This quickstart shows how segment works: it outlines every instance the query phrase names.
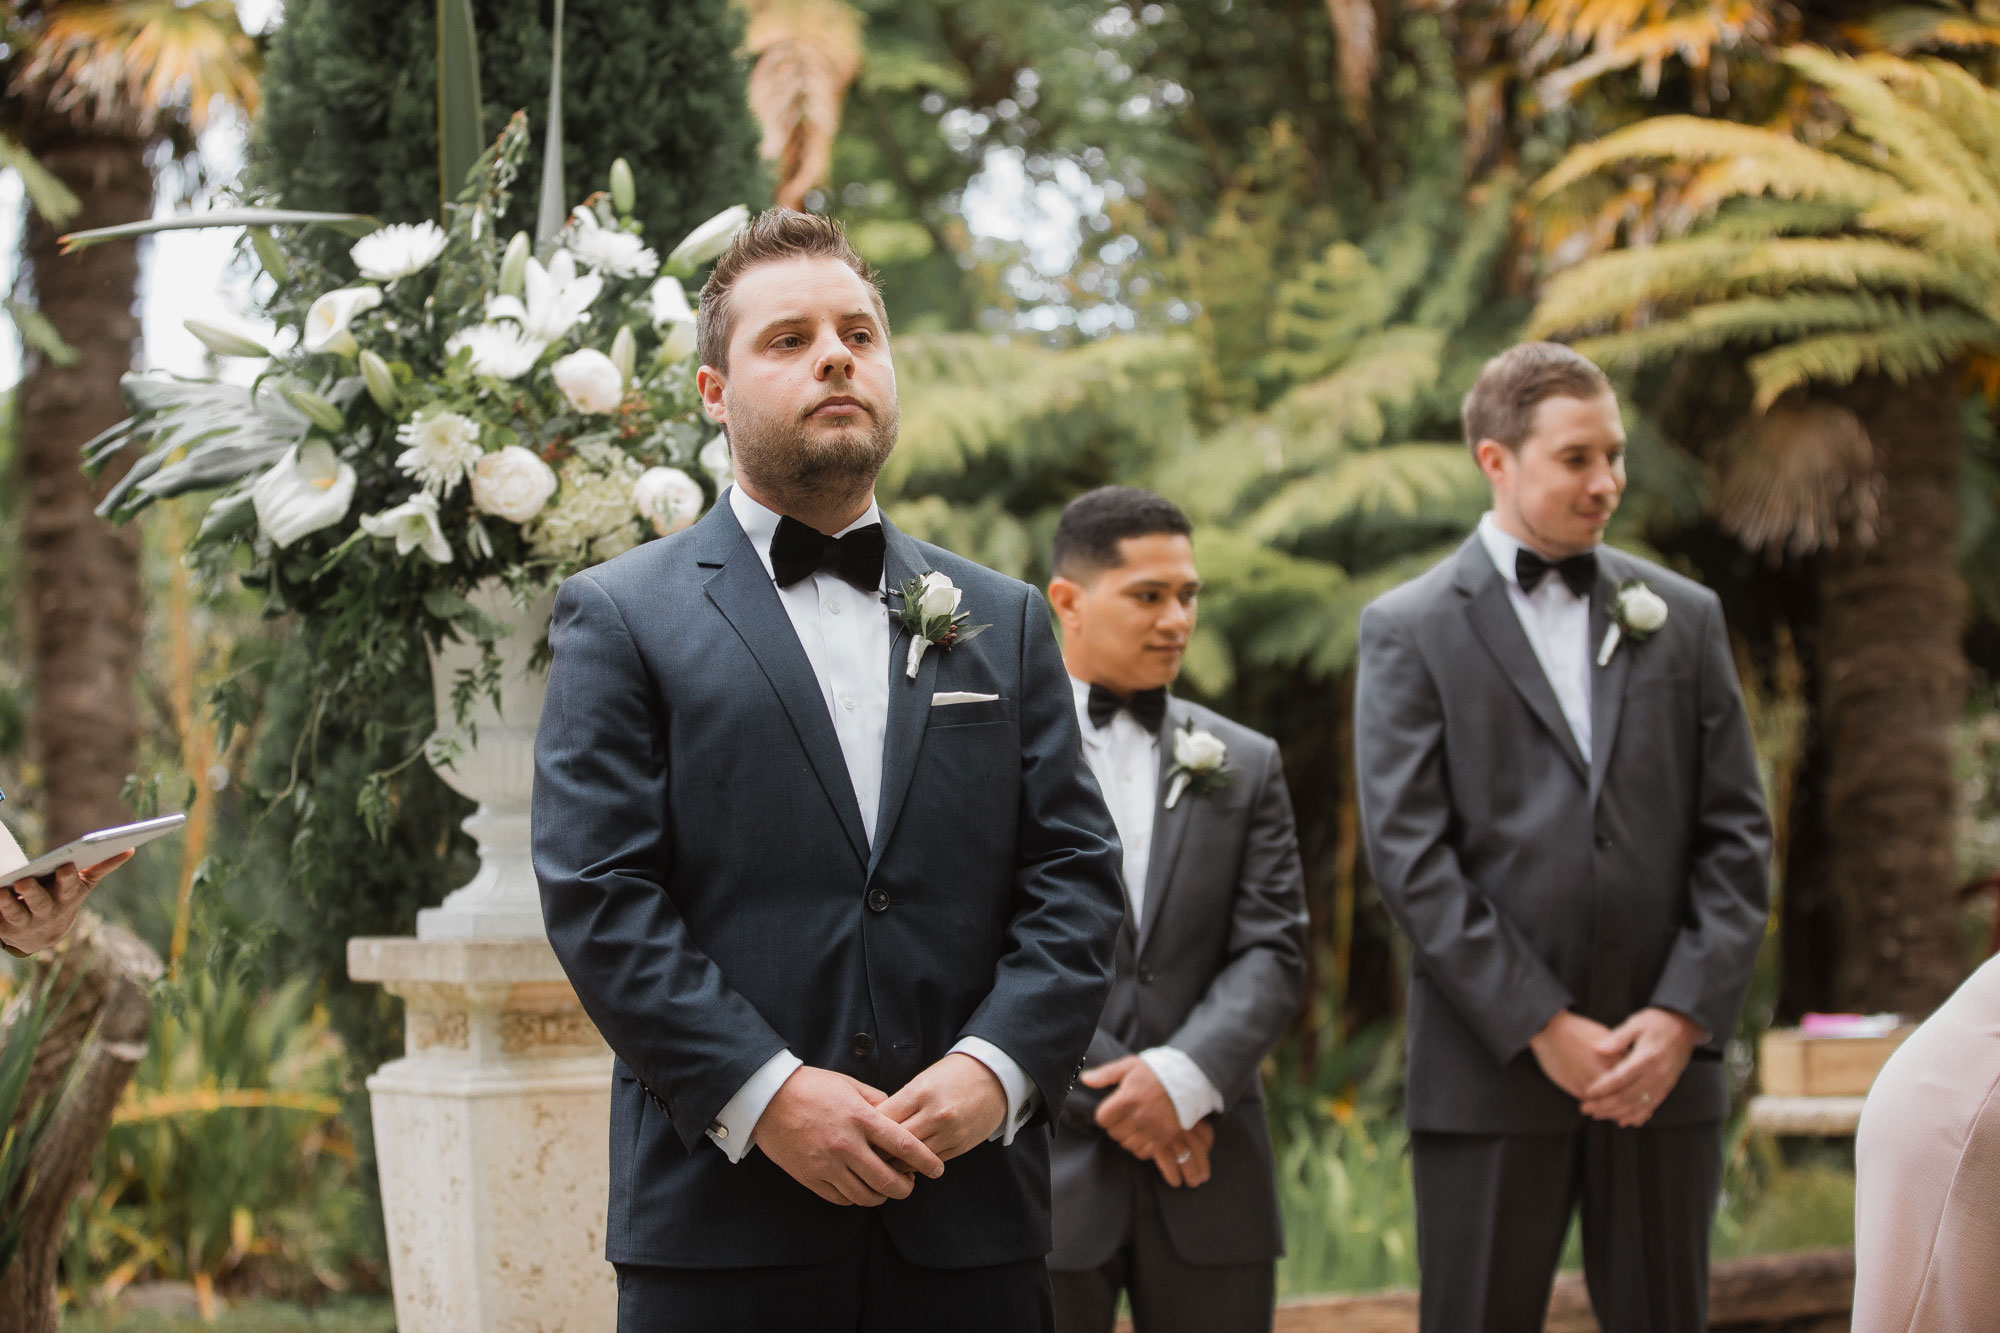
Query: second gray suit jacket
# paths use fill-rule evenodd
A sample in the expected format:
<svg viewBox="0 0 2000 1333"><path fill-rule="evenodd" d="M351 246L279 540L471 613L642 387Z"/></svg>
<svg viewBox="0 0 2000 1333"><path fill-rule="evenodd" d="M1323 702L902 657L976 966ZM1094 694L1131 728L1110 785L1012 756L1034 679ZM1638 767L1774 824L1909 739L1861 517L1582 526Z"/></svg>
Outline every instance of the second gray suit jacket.
<svg viewBox="0 0 2000 1333"><path fill-rule="evenodd" d="M1587 763L1511 603L1507 585L1476 534L1452 557L1363 611L1355 706L1358 791L1368 857L1383 900L1411 940L1406 1117L1414 1130L1486 1134L1564 1131L1580 1121L1578 1104L1541 1073L1528 1041L1565 1007L1610 1026L1651 1005L1694 1017L1712 1036L1652 1118L1658 1126L1721 1119L1728 1099L1719 1046L1731 1035L1765 931L1769 834L1758 767L1716 594L1661 567L1603 547L1590 610L1592 753ZM1605 666L1594 665L1620 583L1643 579L1669 606L1668 622L1645 642L1623 642Z"/></svg>
<svg viewBox="0 0 2000 1333"><path fill-rule="evenodd" d="M1278 749L1272 740L1194 703L1171 698L1162 734L1154 832L1140 929L1134 930L1129 910L1116 940L1114 985L1087 1053L1087 1067L1166 1044L1187 1054L1223 1095L1226 1109L1212 1118L1211 1180L1196 1189L1168 1187L1152 1164L1134 1158L1094 1124L1093 1114L1103 1095L1078 1084L1065 1104L1052 1144L1054 1270L1093 1269L1108 1260L1128 1235L1136 1190L1153 1191L1179 1258L1198 1265L1272 1261L1284 1248L1258 1067L1297 1013L1305 970L1306 910L1293 814ZM1170 737L1190 721L1224 741L1232 771L1227 785L1200 795L1188 791L1171 810L1163 808L1173 763Z"/></svg>

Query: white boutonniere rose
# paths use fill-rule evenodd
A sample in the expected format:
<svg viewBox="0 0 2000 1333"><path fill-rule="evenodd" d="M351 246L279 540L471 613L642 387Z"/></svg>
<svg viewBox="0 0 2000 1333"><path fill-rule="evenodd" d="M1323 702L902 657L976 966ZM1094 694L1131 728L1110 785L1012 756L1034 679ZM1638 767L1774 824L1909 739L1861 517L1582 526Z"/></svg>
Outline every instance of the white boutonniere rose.
<svg viewBox="0 0 2000 1333"><path fill-rule="evenodd" d="M1170 772L1170 784L1164 808L1173 809L1182 795L1191 789L1199 796L1227 784L1229 771L1226 744L1210 732L1196 729L1191 721L1173 736L1172 751L1175 763Z"/></svg>
<svg viewBox="0 0 2000 1333"><path fill-rule="evenodd" d="M1621 585L1611 610L1612 623L1608 628L1597 657L1597 664L1600 668L1608 664L1622 639L1628 639L1636 645L1643 642L1666 624L1670 612L1666 602L1643 581L1631 580Z"/></svg>
<svg viewBox="0 0 2000 1333"><path fill-rule="evenodd" d="M916 677L924 653L933 645L946 651L975 637L990 625L969 625L969 614L958 610L962 592L940 571L931 571L910 581L896 593L902 598L902 606L895 613L897 620L912 635L905 675L912 680Z"/></svg>

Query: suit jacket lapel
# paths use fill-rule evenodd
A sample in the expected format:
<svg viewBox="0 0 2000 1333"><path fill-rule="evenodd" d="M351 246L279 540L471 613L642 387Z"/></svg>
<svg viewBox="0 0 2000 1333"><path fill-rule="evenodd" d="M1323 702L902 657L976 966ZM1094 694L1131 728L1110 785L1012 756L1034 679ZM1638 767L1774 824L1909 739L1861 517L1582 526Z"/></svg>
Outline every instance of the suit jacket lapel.
<svg viewBox="0 0 2000 1333"><path fill-rule="evenodd" d="M1589 769L1512 603L1507 582L1498 572L1477 533L1459 550L1454 584L1467 596L1467 610L1478 636L1518 694L1583 777L1589 778Z"/></svg>
<svg viewBox="0 0 2000 1333"><path fill-rule="evenodd" d="M1589 649L1592 663L1592 751L1588 795L1593 806L1602 787L1622 716L1625 687L1630 672L1633 645L1622 641L1606 665L1597 667L1596 660L1611 622L1611 611L1623 573L1615 564L1616 556L1600 547L1599 576L1591 596Z"/></svg>
<svg viewBox="0 0 2000 1333"><path fill-rule="evenodd" d="M871 877L888 842L907 796L922 745L942 652L934 647L924 653L916 679L907 677L906 664L910 635L892 615L901 602L892 596L890 609L892 632L889 666L889 701L884 748L881 790L874 847L868 862ZM885 583L893 593L929 570L916 543L883 518L885 542Z"/></svg>
<svg viewBox="0 0 2000 1333"><path fill-rule="evenodd" d="M702 525L707 540L697 554L697 563L716 570L703 586L710 599L743 640L776 693L846 833L857 859L866 862L868 850L856 795L816 677L773 582L726 502L714 505Z"/></svg>
<svg viewBox="0 0 2000 1333"><path fill-rule="evenodd" d="M1197 797L1191 792L1183 792L1173 809L1166 809L1165 800L1173 766L1172 735L1187 722L1186 705L1171 697L1159 740L1159 758L1153 833L1151 841L1136 954L1142 956L1153 937L1174 880L1180 851Z"/></svg>

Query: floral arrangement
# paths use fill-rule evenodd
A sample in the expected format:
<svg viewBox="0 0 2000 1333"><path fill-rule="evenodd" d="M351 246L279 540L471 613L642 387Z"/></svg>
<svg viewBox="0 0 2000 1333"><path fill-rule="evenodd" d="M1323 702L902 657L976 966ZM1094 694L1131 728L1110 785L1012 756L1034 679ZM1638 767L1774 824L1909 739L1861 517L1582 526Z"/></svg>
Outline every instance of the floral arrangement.
<svg viewBox="0 0 2000 1333"><path fill-rule="evenodd" d="M464 624L490 643L495 630L469 613L463 595L484 580L501 577L517 589L542 585L694 522L729 479L727 443L704 422L695 385L695 315L683 285L748 221L741 205L710 219L661 259L630 214L635 190L629 166L614 164L609 190L592 195L541 246L503 226L508 189L529 147L525 116L513 117L445 221L372 228L348 250L352 271L326 264L293 233L251 232L257 255L276 287L266 309L296 340L282 352L192 320L188 327L220 356L268 358L254 385L130 378L135 417L88 450L100 462L136 438L150 451L105 499L105 513L127 513L164 496L217 488L195 542L196 552L232 562L246 583L265 588L276 607L368 622L420 620L431 643Z"/></svg>

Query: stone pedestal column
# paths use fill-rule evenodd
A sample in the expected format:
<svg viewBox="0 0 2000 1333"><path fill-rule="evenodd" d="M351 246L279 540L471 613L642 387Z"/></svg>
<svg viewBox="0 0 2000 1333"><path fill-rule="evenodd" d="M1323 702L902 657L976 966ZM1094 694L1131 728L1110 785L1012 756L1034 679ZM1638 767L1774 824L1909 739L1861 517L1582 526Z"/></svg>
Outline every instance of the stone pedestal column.
<svg viewBox="0 0 2000 1333"><path fill-rule="evenodd" d="M348 941L349 976L382 985L406 1002L406 1054L368 1078L399 1333L596 1333L616 1325L615 1273L604 1258L611 1053L583 1011L546 940L359 938Z"/></svg>

